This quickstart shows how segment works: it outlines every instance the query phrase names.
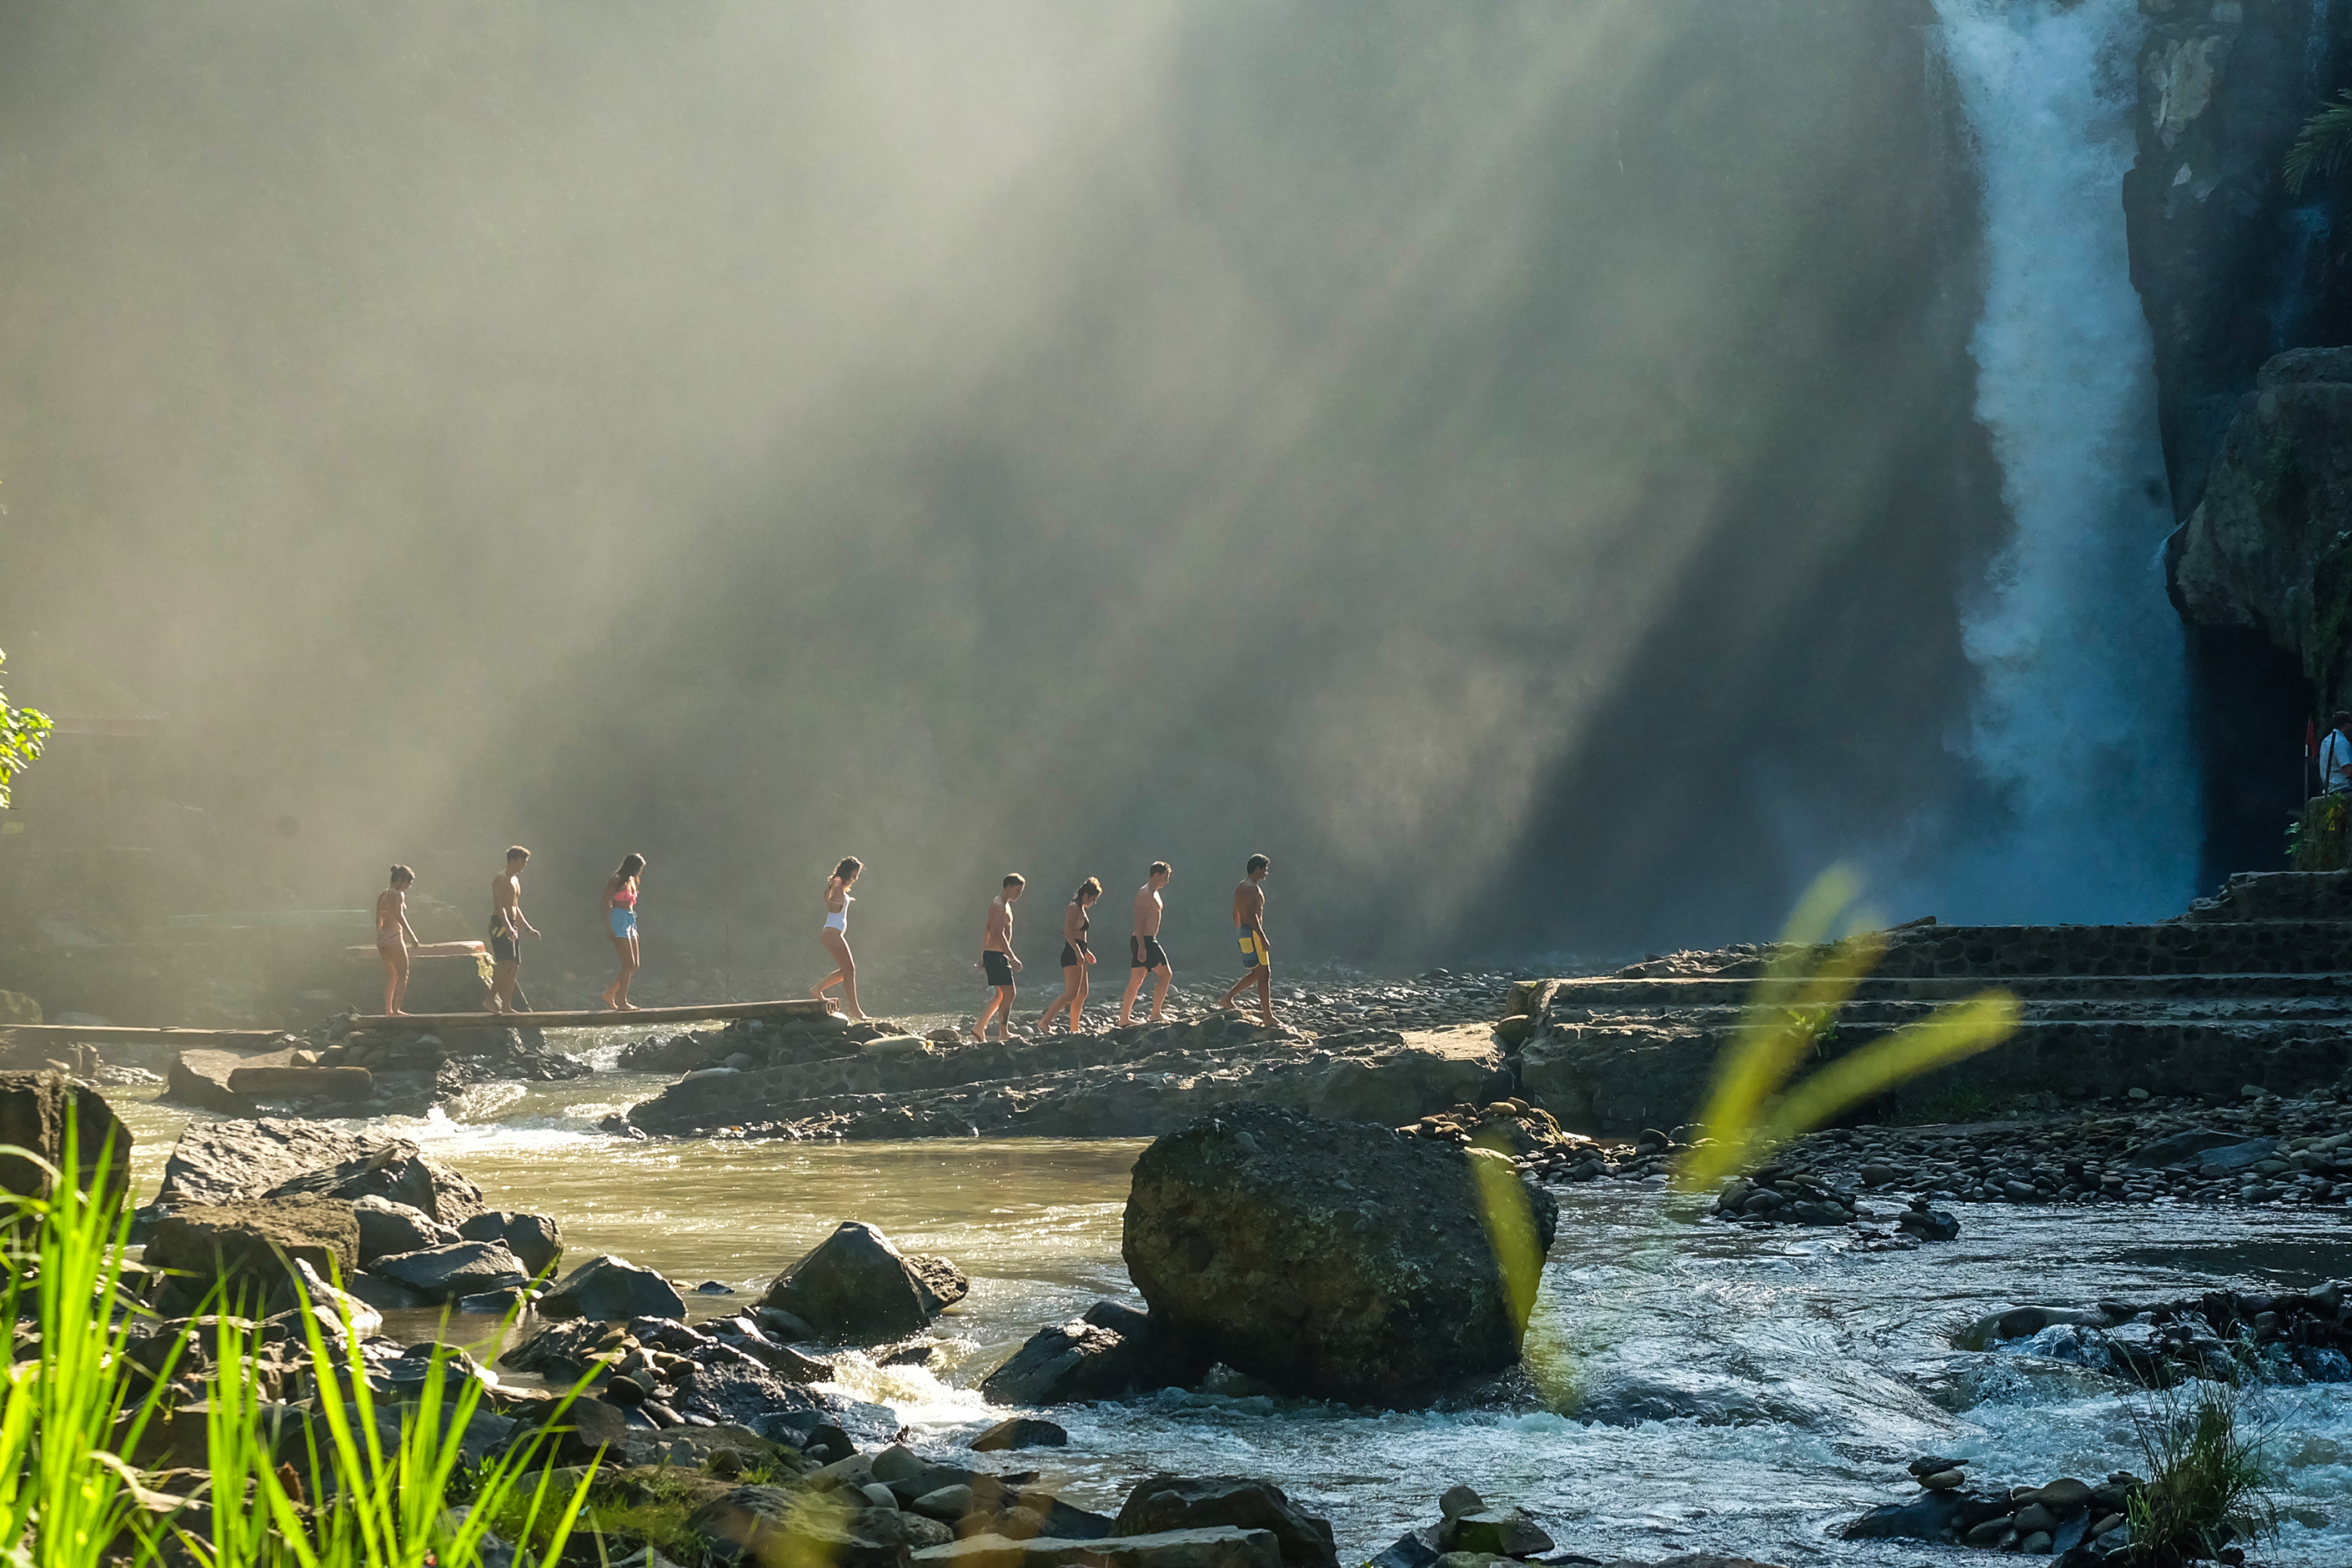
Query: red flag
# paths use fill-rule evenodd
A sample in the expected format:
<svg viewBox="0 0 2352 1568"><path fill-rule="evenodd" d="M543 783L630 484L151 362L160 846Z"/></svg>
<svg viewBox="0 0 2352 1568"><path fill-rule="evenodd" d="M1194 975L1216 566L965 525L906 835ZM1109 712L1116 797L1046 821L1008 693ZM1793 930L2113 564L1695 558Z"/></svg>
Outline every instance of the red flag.
<svg viewBox="0 0 2352 1568"><path fill-rule="evenodd" d="M2307 717L2305 747L2307 758L2315 761L2318 756L2318 744L2315 720Z"/></svg>

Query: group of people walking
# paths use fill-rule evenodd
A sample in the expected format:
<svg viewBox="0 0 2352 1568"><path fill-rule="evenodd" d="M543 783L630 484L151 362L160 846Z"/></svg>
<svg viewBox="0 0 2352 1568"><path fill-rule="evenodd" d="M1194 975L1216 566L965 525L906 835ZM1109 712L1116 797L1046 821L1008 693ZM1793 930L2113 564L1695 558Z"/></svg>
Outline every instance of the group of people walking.
<svg viewBox="0 0 2352 1568"><path fill-rule="evenodd" d="M531 852L520 845L508 849L503 870L493 878L487 946L493 966L487 1010L496 1013L514 1013L522 936L540 938L542 934L522 915L521 879ZM634 852L624 858L603 889L599 909L618 958L618 976L603 992L603 1001L614 1011L637 1010L628 998L629 984L641 966L636 912L639 879L648 862ZM402 1016L414 950L422 946L407 919L404 898L416 881L412 868L395 863L376 905L376 948L386 970L384 1016Z"/></svg>
<svg viewBox="0 0 2352 1568"><path fill-rule="evenodd" d="M998 1040L1010 1039L1021 959L1013 953L1013 906L1025 893L1025 877L1010 873L986 908L978 965L992 993L970 1031L975 1040L986 1040L992 1020ZM1161 1022L1173 972L1160 937L1165 909L1162 894L1173 873L1169 862L1155 861L1134 896L1129 971L1117 1021L1129 1025L1146 980L1155 983L1148 1021ZM523 936L541 936L522 913L521 879L531 852L516 845L507 852L504 869L492 880L488 946L493 969L487 1010L513 1013ZM848 912L864 863L855 856L842 859L825 882L820 942L835 967L809 991L854 1020L866 1019L858 1000L856 964L847 936ZM1061 921L1063 988L1035 1026L1042 1034L1059 1023L1067 1031L1079 1032L1091 990L1091 912L1105 891L1099 879L1090 876L1078 885ZM1255 987L1261 1020L1272 1028L1271 952L1263 925L1269 858L1254 853L1233 895L1233 915L1244 969L1216 1004L1229 1007L1242 992ZM641 966L636 906L646 856L631 852L605 882L599 907L618 959L618 975L602 995L606 1007L616 1011L638 1010L629 999L629 985ZM422 946L406 917L405 896L416 880L411 868L395 864L376 905L376 947L386 970L384 1016L402 1016L413 949Z"/></svg>

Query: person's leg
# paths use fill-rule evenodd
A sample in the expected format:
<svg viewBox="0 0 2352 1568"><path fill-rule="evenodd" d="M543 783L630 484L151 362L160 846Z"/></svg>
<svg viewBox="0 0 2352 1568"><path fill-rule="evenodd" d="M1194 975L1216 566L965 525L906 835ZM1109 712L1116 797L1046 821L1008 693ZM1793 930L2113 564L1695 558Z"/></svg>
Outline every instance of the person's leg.
<svg viewBox="0 0 2352 1568"><path fill-rule="evenodd" d="M1133 1009L1144 981L1150 972L1145 969L1131 967L1119 1009L1118 1024L1122 1027L1131 1024Z"/></svg>
<svg viewBox="0 0 2352 1568"><path fill-rule="evenodd" d="M999 1007L1004 1004L1005 993L1002 988L994 988L973 1028L975 1040L985 1040L988 1024Z"/></svg>
<svg viewBox="0 0 2352 1568"><path fill-rule="evenodd" d="M1087 968L1083 963L1071 971L1072 994L1068 1006L1069 1021L1071 1033L1084 1032L1083 1013L1090 990Z"/></svg>
<svg viewBox="0 0 2352 1568"><path fill-rule="evenodd" d="M493 984L489 1011L504 1013L511 1010L509 999L515 988L519 972L519 960L503 960L494 965Z"/></svg>
<svg viewBox="0 0 2352 1568"><path fill-rule="evenodd" d="M1158 971L1155 993L1149 1018L1150 1022L1156 1024L1161 1022L1167 998L1172 980L1172 967L1162 963Z"/></svg>
<svg viewBox="0 0 2352 1568"><path fill-rule="evenodd" d="M386 970L383 1012L386 1015L395 1014L399 1009L403 978L399 961L405 956L404 950L378 944L379 956Z"/></svg>
<svg viewBox="0 0 2352 1568"><path fill-rule="evenodd" d="M604 990L603 998L608 1008L617 1010L622 1005L630 968L629 945L627 938L614 935L610 939L615 950L617 965L617 977Z"/></svg>
<svg viewBox="0 0 2352 1568"><path fill-rule="evenodd" d="M1259 967L1255 984L1259 998L1261 1020L1268 1028L1276 1027L1271 1000L1271 969L1269 965Z"/></svg>
<svg viewBox="0 0 2352 1568"><path fill-rule="evenodd" d="M411 958L405 945L396 949L395 971L396 980L394 990L393 1011L405 1014L405 991L411 977Z"/></svg>
<svg viewBox="0 0 2352 1568"><path fill-rule="evenodd" d="M635 975L641 967L641 951L639 936L633 924L625 942L623 955L624 964L622 974L617 985L618 1010L636 1010L629 997L629 989Z"/></svg>
<svg viewBox="0 0 2352 1568"><path fill-rule="evenodd" d="M856 1020L864 1020L866 1017L862 1010L857 990L856 963L845 935L835 933L838 942L839 970L847 1016Z"/></svg>
<svg viewBox="0 0 2352 1568"><path fill-rule="evenodd" d="M1015 987L1009 984L998 988L997 1019L1000 1041L1010 1040L1015 999Z"/></svg>

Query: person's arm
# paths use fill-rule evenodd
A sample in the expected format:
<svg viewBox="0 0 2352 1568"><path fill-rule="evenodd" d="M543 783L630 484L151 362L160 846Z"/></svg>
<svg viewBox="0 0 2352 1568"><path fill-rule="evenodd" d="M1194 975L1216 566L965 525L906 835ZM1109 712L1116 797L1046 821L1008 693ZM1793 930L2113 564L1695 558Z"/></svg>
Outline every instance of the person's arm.
<svg viewBox="0 0 2352 1568"><path fill-rule="evenodd" d="M403 895L398 904L398 924L411 946L420 947L424 945L415 933L409 922L405 908L404 895Z"/></svg>

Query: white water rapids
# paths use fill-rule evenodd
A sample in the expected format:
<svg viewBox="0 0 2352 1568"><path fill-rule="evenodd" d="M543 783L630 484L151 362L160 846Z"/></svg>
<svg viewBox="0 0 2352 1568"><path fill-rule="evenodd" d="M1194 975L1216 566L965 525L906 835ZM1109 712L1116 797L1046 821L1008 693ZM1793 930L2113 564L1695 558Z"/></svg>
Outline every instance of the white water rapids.
<svg viewBox="0 0 2352 1568"><path fill-rule="evenodd" d="M2193 894L2199 828L2197 787L2189 750L2182 631L2164 592L2159 550L2169 528L2148 331L2129 278L2120 183L2131 162L2136 54L2147 25L2134 0L1935 0L1943 26L1936 41L1958 89L1981 174L1986 295L1971 346L1979 370L1978 415L1991 440L2015 528L1966 624L1966 648L1983 682L1971 732L1960 748L2006 806L1993 830L1948 845L1947 917L2095 922L2161 918L2182 908Z"/></svg>

